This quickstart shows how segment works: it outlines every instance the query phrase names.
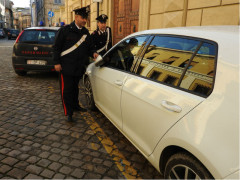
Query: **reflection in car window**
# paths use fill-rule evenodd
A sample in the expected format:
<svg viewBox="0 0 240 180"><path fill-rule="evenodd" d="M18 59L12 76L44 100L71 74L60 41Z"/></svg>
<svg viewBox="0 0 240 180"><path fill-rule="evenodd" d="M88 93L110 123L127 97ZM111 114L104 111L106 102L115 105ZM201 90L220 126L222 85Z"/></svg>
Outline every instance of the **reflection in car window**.
<svg viewBox="0 0 240 180"><path fill-rule="evenodd" d="M113 50L104 57L105 61L106 62L107 62L106 66L116 68L121 70L130 71L134 61L146 43L147 36L141 36L137 37L134 37L122 42L116 46Z"/></svg>
<svg viewBox="0 0 240 180"><path fill-rule="evenodd" d="M201 41L177 37L156 36L146 51L144 56L138 69L137 74L172 86L180 86L182 88L204 96L208 96L211 92L213 84L214 72L215 64L216 48L213 44L207 43L203 43L196 55L190 62L191 57ZM183 76L184 72L186 74Z"/></svg>
<svg viewBox="0 0 240 180"><path fill-rule="evenodd" d="M215 63L216 49L214 45L209 43L203 43L203 44L196 55L188 68L180 85L180 87L206 96L210 95L211 91L212 91L213 85Z"/></svg>

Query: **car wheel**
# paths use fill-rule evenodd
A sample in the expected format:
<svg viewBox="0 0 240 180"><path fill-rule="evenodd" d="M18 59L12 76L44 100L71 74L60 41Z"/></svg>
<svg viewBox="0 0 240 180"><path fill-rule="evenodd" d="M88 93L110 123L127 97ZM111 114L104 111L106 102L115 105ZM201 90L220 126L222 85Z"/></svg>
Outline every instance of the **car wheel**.
<svg viewBox="0 0 240 180"><path fill-rule="evenodd" d="M8 41L9 40L12 38L8 37Z"/></svg>
<svg viewBox="0 0 240 180"><path fill-rule="evenodd" d="M180 153L178 153L170 157L166 165L164 173L164 178L167 179L213 179L213 178L206 168L203 166L201 162L196 159L196 158L189 154L184 152Z"/></svg>
<svg viewBox="0 0 240 180"><path fill-rule="evenodd" d="M88 109L92 110L96 110L96 108L93 96L92 88L91 83L88 76L87 75L84 79L84 92L86 99L86 104Z"/></svg>
<svg viewBox="0 0 240 180"><path fill-rule="evenodd" d="M25 71L15 71L16 74L20 76L24 76L28 73Z"/></svg>

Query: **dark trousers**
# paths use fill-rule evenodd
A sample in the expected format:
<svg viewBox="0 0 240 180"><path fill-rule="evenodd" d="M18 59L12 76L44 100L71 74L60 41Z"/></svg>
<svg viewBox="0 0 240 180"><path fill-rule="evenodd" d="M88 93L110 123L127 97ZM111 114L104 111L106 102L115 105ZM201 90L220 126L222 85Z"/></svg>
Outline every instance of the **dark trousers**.
<svg viewBox="0 0 240 180"><path fill-rule="evenodd" d="M79 94L79 87L78 89L79 82L81 78L80 76L71 76L63 75L61 72L60 75L60 89L62 100L62 102L64 110L65 116L69 116L73 115L73 112L75 108L79 106L78 96Z"/></svg>

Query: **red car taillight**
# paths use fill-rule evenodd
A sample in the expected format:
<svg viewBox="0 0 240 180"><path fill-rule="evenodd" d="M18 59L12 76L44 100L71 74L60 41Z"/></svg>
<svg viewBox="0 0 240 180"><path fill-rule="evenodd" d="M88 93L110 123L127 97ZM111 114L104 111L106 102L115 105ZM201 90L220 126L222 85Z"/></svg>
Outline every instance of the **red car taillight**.
<svg viewBox="0 0 240 180"><path fill-rule="evenodd" d="M24 29L18 36L15 42L16 43L18 43L20 37L24 31Z"/></svg>

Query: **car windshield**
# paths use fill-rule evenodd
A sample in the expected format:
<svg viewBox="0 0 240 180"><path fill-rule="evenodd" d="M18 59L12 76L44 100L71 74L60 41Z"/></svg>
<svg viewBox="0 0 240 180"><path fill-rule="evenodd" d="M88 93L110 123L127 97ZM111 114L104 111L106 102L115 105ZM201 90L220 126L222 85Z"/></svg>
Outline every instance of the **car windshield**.
<svg viewBox="0 0 240 180"><path fill-rule="evenodd" d="M53 44L55 39L56 31L48 30L25 30L19 39L19 42L22 43L26 43L43 44Z"/></svg>

